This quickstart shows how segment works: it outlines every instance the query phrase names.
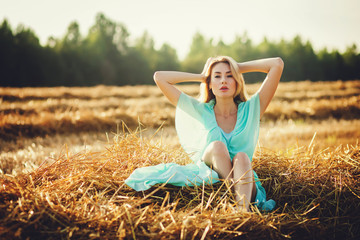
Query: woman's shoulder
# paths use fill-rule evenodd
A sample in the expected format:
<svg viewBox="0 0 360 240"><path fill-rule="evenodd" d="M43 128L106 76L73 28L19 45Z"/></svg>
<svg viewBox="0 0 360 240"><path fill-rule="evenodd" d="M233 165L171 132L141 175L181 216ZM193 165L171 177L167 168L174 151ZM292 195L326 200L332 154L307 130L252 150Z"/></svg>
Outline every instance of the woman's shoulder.
<svg viewBox="0 0 360 240"><path fill-rule="evenodd" d="M250 105L254 103L255 102L259 101L259 92L255 92L254 94L250 96L247 100L243 102L239 101L239 105L243 104L244 105Z"/></svg>
<svg viewBox="0 0 360 240"><path fill-rule="evenodd" d="M212 100L208 102L202 102L197 99L194 97L182 92L179 98L177 107L182 108L190 106L193 106L191 107L207 110L214 106L214 101Z"/></svg>
<svg viewBox="0 0 360 240"><path fill-rule="evenodd" d="M243 118L251 118L256 116L259 115L260 111L260 104L258 92L254 93L256 94L251 95L251 96L248 100L244 102L240 102L238 106L238 110L240 114L238 114L238 117Z"/></svg>
<svg viewBox="0 0 360 240"><path fill-rule="evenodd" d="M256 92L251 95L250 94L250 98L249 96L247 101L257 101L255 100L259 99L259 92L258 91Z"/></svg>

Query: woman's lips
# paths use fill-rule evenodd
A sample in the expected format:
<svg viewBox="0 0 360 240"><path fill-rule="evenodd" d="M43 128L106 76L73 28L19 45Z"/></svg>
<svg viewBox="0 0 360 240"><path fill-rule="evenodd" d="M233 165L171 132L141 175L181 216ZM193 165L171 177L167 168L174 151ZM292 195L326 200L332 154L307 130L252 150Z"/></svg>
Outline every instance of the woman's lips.
<svg viewBox="0 0 360 240"><path fill-rule="evenodd" d="M222 87L221 86L220 90L224 91L229 89L226 87Z"/></svg>

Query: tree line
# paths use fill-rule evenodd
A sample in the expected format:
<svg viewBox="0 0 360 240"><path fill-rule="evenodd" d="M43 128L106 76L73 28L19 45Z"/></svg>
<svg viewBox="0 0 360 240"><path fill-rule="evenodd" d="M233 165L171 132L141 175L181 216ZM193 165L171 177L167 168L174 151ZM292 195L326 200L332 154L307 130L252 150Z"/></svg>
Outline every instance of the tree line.
<svg viewBox="0 0 360 240"><path fill-rule="evenodd" d="M107 85L122 85L153 84L152 75L156 70L178 70L190 72L201 72L204 64L209 56L228 55L239 61L244 61L267 57L281 56L286 64L283 75L282 81L317 80L340 80L360 79L360 55L355 44L347 48L345 52L341 53L337 50L328 51L325 47L322 51L315 52L309 41L303 41L299 35L289 41L283 40L276 42L270 41L265 37L260 44L254 44L246 33L236 36L232 43L226 44L221 40L216 42L212 39L207 39L199 32L194 35L189 52L183 60L179 60L176 50L166 42L158 49L156 49L154 40L147 32L133 41L129 41L129 32L124 24L113 21L100 12L95 19L95 23L89 30L87 36L81 36L78 22L71 22L66 33L60 40L50 36L45 47L41 45L37 36L32 30L21 25L14 30L5 18L0 26L0 86L24 87L47 86L90 86L102 84ZM251 73L245 75L245 81L254 83L262 74Z"/></svg>

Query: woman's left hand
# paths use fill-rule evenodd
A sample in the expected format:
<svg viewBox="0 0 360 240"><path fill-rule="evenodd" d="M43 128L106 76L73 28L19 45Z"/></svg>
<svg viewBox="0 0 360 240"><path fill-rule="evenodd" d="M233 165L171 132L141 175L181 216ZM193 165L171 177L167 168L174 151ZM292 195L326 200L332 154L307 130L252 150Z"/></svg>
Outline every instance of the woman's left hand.
<svg viewBox="0 0 360 240"><path fill-rule="evenodd" d="M205 75L208 75L208 69L210 64L213 59L213 57L209 57L206 62L205 64L202 72L201 74L204 78L208 77Z"/></svg>

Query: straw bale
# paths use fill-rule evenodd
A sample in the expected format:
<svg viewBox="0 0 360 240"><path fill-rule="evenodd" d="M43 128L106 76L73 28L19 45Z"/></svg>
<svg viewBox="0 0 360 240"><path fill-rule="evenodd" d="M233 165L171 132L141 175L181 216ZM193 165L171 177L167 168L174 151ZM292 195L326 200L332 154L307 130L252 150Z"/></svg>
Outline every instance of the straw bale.
<svg viewBox="0 0 360 240"><path fill-rule="evenodd" d="M178 187L166 185L159 185L143 192L136 192L125 185L124 181L135 168L166 162L175 162L185 165L189 160L181 149L173 149L143 137L141 131L116 135L113 142L104 151L72 153L66 151L52 163L45 163L31 173L16 176L4 175L0 178L0 237L8 239L37 239L150 239L273 239L354 238L359 235L360 187L359 181L360 171L360 146L340 146L334 150L326 149L315 152L313 142L308 146L281 152L274 152L268 149L259 149L254 159L254 168L261 178L269 197L277 201L276 211L270 212L260 212L255 206L250 214L236 211L234 198L226 181L211 185Z"/></svg>

